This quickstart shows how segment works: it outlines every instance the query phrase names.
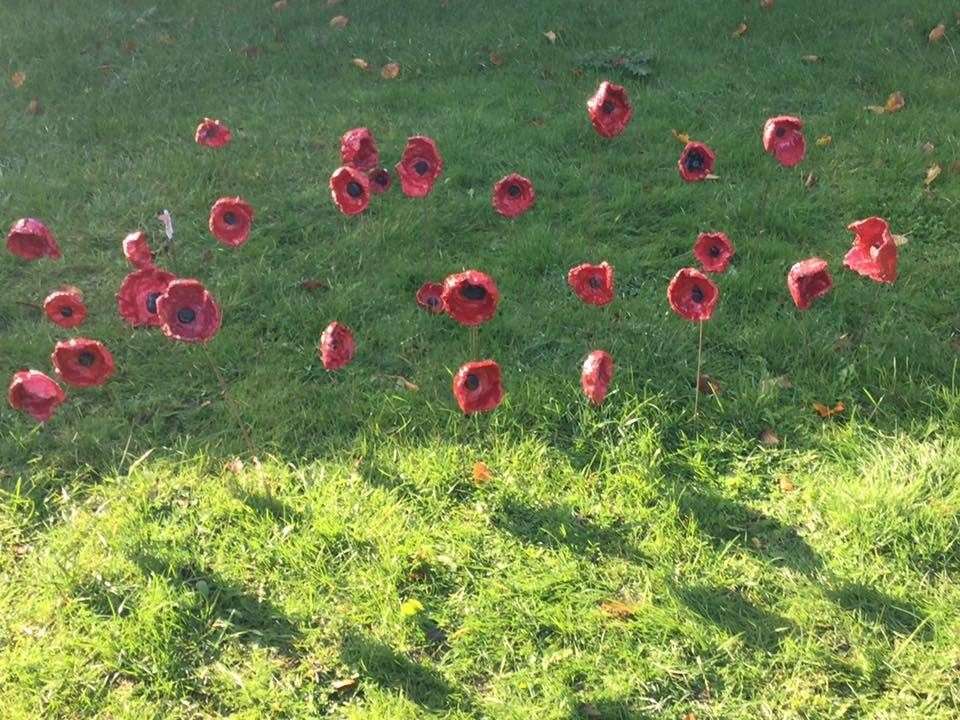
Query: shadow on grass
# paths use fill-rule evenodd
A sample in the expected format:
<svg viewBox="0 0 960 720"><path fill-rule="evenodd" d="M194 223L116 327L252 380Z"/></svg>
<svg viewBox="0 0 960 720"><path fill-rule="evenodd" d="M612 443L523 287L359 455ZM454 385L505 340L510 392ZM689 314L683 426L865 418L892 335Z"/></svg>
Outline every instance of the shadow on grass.
<svg viewBox="0 0 960 720"><path fill-rule="evenodd" d="M796 629L795 624L784 617L758 607L736 590L726 588L701 585L680 588L675 591L675 595L684 602L687 607L701 617L731 634L741 637L745 643L751 647L771 652L778 650L784 636Z"/></svg>
<svg viewBox="0 0 960 720"><path fill-rule="evenodd" d="M859 583L848 583L827 593L828 597L838 605L846 610L860 615L867 621L880 625L890 634L903 636L916 634L917 639L924 641L933 640L933 628L925 614L914 604L908 601L894 598L870 586Z"/></svg>
<svg viewBox="0 0 960 720"><path fill-rule="evenodd" d="M584 702L577 705L570 715L570 720L652 720L655 716L633 710L626 702L615 700L600 700L589 702Z"/></svg>

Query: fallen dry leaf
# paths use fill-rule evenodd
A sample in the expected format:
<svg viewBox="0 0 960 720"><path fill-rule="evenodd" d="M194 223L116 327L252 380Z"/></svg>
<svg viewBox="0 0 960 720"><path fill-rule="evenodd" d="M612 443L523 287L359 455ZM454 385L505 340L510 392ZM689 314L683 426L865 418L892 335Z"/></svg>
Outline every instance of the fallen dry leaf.
<svg viewBox="0 0 960 720"><path fill-rule="evenodd" d="M946 31L946 27L942 22L935 27L931 30L928 37L929 43L937 43L942 40L945 35Z"/></svg>
<svg viewBox="0 0 960 720"><path fill-rule="evenodd" d="M690 142L690 137L687 133L683 133L679 132L675 129L672 129L671 132L672 136L679 142L684 145Z"/></svg>
<svg viewBox="0 0 960 720"><path fill-rule="evenodd" d="M766 447L776 447L780 442L779 438L771 428L764 428L759 435L759 439L762 445Z"/></svg>
<svg viewBox="0 0 960 720"><path fill-rule="evenodd" d="M359 679L358 676L353 676L349 678L336 679L331 682L331 689L335 692L343 692L351 690L357 687Z"/></svg>
<svg viewBox="0 0 960 720"><path fill-rule="evenodd" d="M28 113L34 115L38 115L42 113L42 108L40 103L38 99L33 98L28 105L27 110Z"/></svg>
<svg viewBox="0 0 960 720"><path fill-rule="evenodd" d="M885 112L892 113L901 110L905 105L905 99L901 91L896 91L889 96L884 106Z"/></svg>
<svg viewBox="0 0 960 720"><path fill-rule="evenodd" d="M818 137L815 144L819 147L824 147L830 145L832 142L832 135L823 135Z"/></svg>
<svg viewBox="0 0 960 720"><path fill-rule="evenodd" d="M775 0L760 0L760 5L762 9L772 9L775 4Z"/></svg>
<svg viewBox="0 0 960 720"><path fill-rule="evenodd" d="M814 187L817 183L817 179L812 171L807 173L804 179L804 188L810 189Z"/></svg>
<svg viewBox="0 0 960 720"><path fill-rule="evenodd" d="M330 26L337 29L342 29L346 27L349 22L349 17L342 15L337 15L332 18L329 23Z"/></svg>
<svg viewBox="0 0 960 720"><path fill-rule="evenodd" d="M935 180L942 174L942 167L938 164L935 163L928 169L924 181L924 185L929 188Z"/></svg>
<svg viewBox="0 0 960 720"><path fill-rule="evenodd" d="M817 402L812 405L813 410L822 418L829 418L844 412L845 408L844 404L841 402L837 402L832 408Z"/></svg>
<svg viewBox="0 0 960 720"><path fill-rule="evenodd" d="M489 56L490 62L495 66L501 66L504 62L503 56L495 52L491 52Z"/></svg>
<svg viewBox="0 0 960 720"><path fill-rule="evenodd" d="M245 466L243 461L239 458L235 458L227 462L224 469L233 474L239 474L243 472Z"/></svg>
<svg viewBox="0 0 960 720"><path fill-rule="evenodd" d="M779 486L781 490L786 493L792 492L796 490L796 485L789 478L785 477L781 477L779 480Z"/></svg>
<svg viewBox="0 0 960 720"><path fill-rule="evenodd" d="M272 8L275 12L280 12L287 9L288 5L287 0L277 0L273 3Z"/></svg>
<svg viewBox="0 0 960 720"><path fill-rule="evenodd" d="M16 71L10 76L10 81L13 87L17 89L21 88L24 84L26 80L26 74L21 71Z"/></svg>
<svg viewBox="0 0 960 720"><path fill-rule="evenodd" d="M681 720L698 720L697 715L693 712L692 711L687 713L683 716Z"/></svg>
<svg viewBox="0 0 960 720"><path fill-rule="evenodd" d="M624 620L632 618L636 612L636 606L616 600L607 600L600 603L600 610L608 616L615 619Z"/></svg>
<svg viewBox="0 0 960 720"><path fill-rule="evenodd" d="M935 151L935 147L931 142L926 142L921 146L921 150L926 154L931 154Z"/></svg>
<svg viewBox="0 0 960 720"><path fill-rule="evenodd" d="M305 290L312 292L321 289L328 289L329 285L325 281L318 279L306 279L300 282L300 287Z"/></svg>
<svg viewBox="0 0 960 720"><path fill-rule="evenodd" d="M412 392L419 391L420 387L408 379L401 375L387 375L386 377L395 381L398 386Z"/></svg>
<svg viewBox="0 0 960 720"><path fill-rule="evenodd" d="M809 64L814 64L822 62L822 57L814 54L808 54L801 57L802 61Z"/></svg>
<svg viewBox="0 0 960 720"><path fill-rule="evenodd" d="M490 481L493 476L489 467L482 461L476 461L472 470L472 475L473 481L477 484L484 484Z"/></svg>
<svg viewBox="0 0 960 720"><path fill-rule="evenodd" d="M902 247L909 243L909 238L904 235L893 234L892 236L897 247Z"/></svg>
<svg viewBox="0 0 960 720"><path fill-rule="evenodd" d="M722 392L722 388L718 382L710 376L705 374L701 374L698 379L699 392L705 395L713 396L718 395Z"/></svg>
<svg viewBox="0 0 960 720"><path fill-rule="evenodd" d="M733 38L741 38L747 33L749 29L747 23L741 22L733 32L732 35Z"/></svg>
<svg viewBox="0 0 960 720"><path fill-rule="evenodd" d="M358 68L364 71L368 71L370 67L369 63L365 59L361 58L354 58L351 63Z"/></svg>
<svg viewBox="0 0 960 720"><path fill-rule="evenodd" d="M381 77L385 79L394 79L398 77L400 73L400 65L397 63L389 63L381 68Z"/></svg>
<svg viewBox="0 0 960 720"><path fill-rule="evenodd" d="M553 30L542 33L551 44L555 44L558 38L557 34Z"/></svg>

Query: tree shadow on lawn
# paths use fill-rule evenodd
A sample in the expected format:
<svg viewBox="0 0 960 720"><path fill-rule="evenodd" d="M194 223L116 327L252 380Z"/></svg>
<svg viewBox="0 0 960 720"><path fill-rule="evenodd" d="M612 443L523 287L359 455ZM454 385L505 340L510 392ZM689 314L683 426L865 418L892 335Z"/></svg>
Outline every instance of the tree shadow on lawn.
<svg viewBox="0 0 960 720"><path fill-rule="evenodd" d="M674 589L674 595L696 614L733 635L740 636L748 646L770 652L774 652L778 650L783 638L796 630L796 625L785 617L758 607L744 596L739 590L705 585L695 585Z"/></svg>
<svg viewBox="0 0 960 720"><path fill-rule="evenodd" d="M657 716L633 710L627 702L616 700L599 700L579 703L572 711L570 715L570 720L653 720Z"/></svg>

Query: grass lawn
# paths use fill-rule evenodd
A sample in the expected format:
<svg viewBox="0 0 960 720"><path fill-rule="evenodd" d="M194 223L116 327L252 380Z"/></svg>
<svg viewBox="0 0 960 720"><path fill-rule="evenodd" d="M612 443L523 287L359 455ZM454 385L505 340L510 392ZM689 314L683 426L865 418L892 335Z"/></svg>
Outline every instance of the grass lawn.
<svg viewBox="0 0 960 720"><path fill-rule="evenodd" d="M293 1L277 12L268 0L5 0L0 7L0 203L3 227L24 215L45 219L65 252L58 263L0 256L0 376L28 367L49 372L53 343L75 334L103 340L114 352L118 372L104 388L77 389L48 425L0 406L0 714L5 718L477 718L558 720L859 718L944 720L960 716L960 305L957 252L960 187L959 8L939 0L779 0L771 11L742 0L493 0ZM119 240L141 227L160 245L159 208L172 210L177 248L158 262L177 275L202 279L224 307L224 328L205 350L121 323L113 296L127 271ZM491 273L504 295L498 316L479 331L479 354L502 364L507 399L492 415L462 417L450 393L451 374L474 354L467 331L415 307L418 286L471 266ZM447 168L427 201L404 199L397 184L359 219L340 216L326 190L343 131L369 126L389 167L413 133L436 138ZM726 230L738 250L705 337L704 369L722 388L692 418L697 329L669 312L665 287L704 230ZM851 222L874 214L908 237L895 285L878 285L841 267ZM590 128L584 103L602 78L626 84L637 113L624 135L605 141ZM809 155L799 168L781 169L760 147L764 119L786 112L805 119ZM205 228L210 205L221 195L243 195L257 211L251 241L236 250L217 244ZM814 254L830 261L836 288L807 313L795 310L784 282L789 266ZM580 304L564 282L571 265L607 260L617 268L617 299L605 309ZM532 212L509 222L490 209L491 184L513 170L533 179L539 197ZM66 282L84 290L91 317L75 332L56 328L37 308L47 293ZM600 347L617 359L613 391L601 409L588 406L577 385L583 356ZM359 354L350 368L327 374L314 354L320 332L334 318L355 329ZM681 183L674 130L710 144L717 154L717 182ZM647 79L584 61L612 47L654 54ZM192 131L205 115L231 126L234 142L218 152L195 145ZM868 112L897 90L907 101L898 113ZM811 405L840 403L844 412L823 420ZM400 77L383 80L378 69L397 61ZM943 21L947 37L931 45L927 33ZM927 188L923 178L936 162L944 172Z"/></svg>

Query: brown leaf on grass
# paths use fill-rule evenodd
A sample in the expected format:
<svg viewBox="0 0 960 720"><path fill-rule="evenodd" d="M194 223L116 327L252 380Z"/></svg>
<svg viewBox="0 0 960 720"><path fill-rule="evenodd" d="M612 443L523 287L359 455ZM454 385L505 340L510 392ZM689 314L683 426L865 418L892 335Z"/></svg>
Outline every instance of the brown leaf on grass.
<svg viewBox="0 0 960 720"><path fill-rule="evenodd" d="M504 61L504 57L498 53L492 51L489 56L490 62L495 66L499 66L503 65Z"/></svg>
<svg viewBox="0 0 960 720"><path fill-rule="evenodd" d="M822 62L822 57L814 54L808 54L801 57L802 61L808 64L814 64Z"/></svg>
<svg viewBox="0 0 960 720"><path fill-rule="evenodd" d="M489 467L482 461L478 461L473 465L472 472L472 477L475 484L482 485L492 480L493 475Z"/></svg>
<svg viewBox="0 0 960 720"><path fill-rule="evenodd" d="M812 404L813 410L822 418L829 418L844 412L845 408L844 404L841 402L837 402L832 408L826 405L818 402Z"/></svg>
<svg viewBox="0 0 960 720"><path fill-rule="evenodd" d="M546 38L551 44L555 44L558 38L557 34L551 30L543 33Z"/></svg>
<svg viewBox="0 0 960 720"><path fill-rule="evenodd" d="M690 142L690 136L686 133L679 132L675 129L672 129L671 132L672 136L681 144L685 145Z"/></svg>
<svg viewBox="0 0 960 720"><path fill-rule="evenodd" d="M361 58L355 58L351 61L353 65L361 70L366 71L370 70L370 65L365 59Z"/></svg>
<svg viewBox="0 0 960 720"><path fill-rule="evenodd" d="M288 5L287 0L276 0L272 6L273 11L277 12L281 12L287 9Z"/></svg>
<svg viewBox="0 0 960 720"><path fill-rule="evenodd" d="M43 111L40 103L38 99L34 98L29 103L27 107L27 111L29 114L36 115L42 114Z"/></svg>
<svg viewBox="0 0 960 720"><path fill-rule="evenodd" d="M381 77L384 79L394 79L398 77L400 73L400 65L397 63L389 63L381 68Z"/></svg>
<svg viewBox="0 0 960 720"><path fill-rule="evenodd" d="M935 180L942 174L942 168L939 164L934 164L928 168L924 181L925 187L930 187Z"/></svg>
<svg viewBox="0 0 960 720"><path fill-rule="evenodd" d="M329 289L328 283L320 279L312 279L314 278L301 281L300 286L301 288L310 292L318 290L324 290Z"/></svg>
<svg viewBox="0 0 960 720"><path fill-rule="evenodd" d="M733 38L740 38L744 36L748 31L748 26L745 22L741 22L733 32L732 35Z"/></svg>
<svg viewBox="0 0 960 720"><path fill-rule="evenodd" d="M331 682L331 689L335 692L340 693L350 691L357 687L359 680L359 676L353 676L348 678L336 679Z"/></svg>
<svg viewBox="0 0 960 720"><path fill-rule="evenodd" d="M832 143L832 135L822 135L817 138L816 143L817 147L826 147Z"/></svg>
<svg viewBox="0 0 960 720"><path fill-rule="evenodd" d="M396 382L397 386L412 392L419 391L420 387L408 379L401 375L385 375L384 377L392 380Z"/></svg>
<svg viewBox="0 0 960 720"><path fill-rule="evenodd" d="M616 600L605 600L600 605L600 610L609 617L620 620L626 620L632 618L636 612L636 606L631 604Z"/></svg>
<svg viewBox="0 0 960 720"><path fill-rule="evenodd" d="M683 720L698 720L698 718L696 714L692 711L687 713L680 719Z"/></svg>
<svg viewBox="0 0 960 720"><path fill-rule="evenodd" d="M329 23L330 27L338 29L342 29L346 27L349 22L349 18L344 15L337 15L332 18Z"/></svg>
<svg viewBox="0 0 960 720"><path fill-rule="evenodd" d="M888 113L896 112L902 109L905 105L905 99L901 91L896 91L889 96L884 106L885 111Z"/></svg>
<svg viewBox="0 0 960 720"><path fill-rule="evenodd" d="M224 467L225 470L235 475L241 474L243 471L245 466L243 461L239 458L234 458L226 463Z"/></svg>
<svg viewBox="0 0 960 720"><path fill-rule="evenodd" d="M258 57L262 54L263 50L259 46L253 45L242 48L240 52L244 55L249 58L254 59Z"/></svg>
<svg viewBox="0 0 960 720"><path fill-rule="evenodd" d="M136 42L132 40L125 40L121 45L121 49L124 54L131 55L136 51L138 46Z"/></svg>
<svg viewBox="0 0 960 720"><path fill-rule="evenodd" d="M807 173L804 179L804 188L810 189L814 187L817 183L817 179L812 171Z"/></svg>
<svg viewBox="0 0 960 720"><path fill-rule="evenodd" d="M698 387L701 394L712 396L719 395L722 391L720 384L712 377L706 374L701 374L698 379Z"/></svg>
<svg viewBox="0 0 960 720"><path fill-rule="evenodd" d="M929 32L928 40L931 44L940 42L944 38L946 31L946 24L940 23Z"/></svg>
<svg viewBox="0 0 960 720"><path fill-rule="evenodd" d="M779 445L780 439L772 429L768 427L763 429L759 435L759 440L762 445L766 447L775 447Z"/></svg>
<svg viewBox="0 0 960 720"><path fill-rule="evenodd" d="M26 80L26 74L21 71L16 71L11 75L10 80L11 83L14 88L17 89L21 88L24 84Z"/></svg>
<svg viewBox="0 0 960 720"><path fill-rule="evenodd" d="M768 10L773 8L775 4L775 0L760 0L760 5L762 9L766 9Z"/></svg>
<svg viewBox="0 0 960 720"><path fill-rule="evenodd" d="M782 492L789 493L794 491L797 489L795 483L787 477L781 477L779 480L779 486Z"/></svg>

